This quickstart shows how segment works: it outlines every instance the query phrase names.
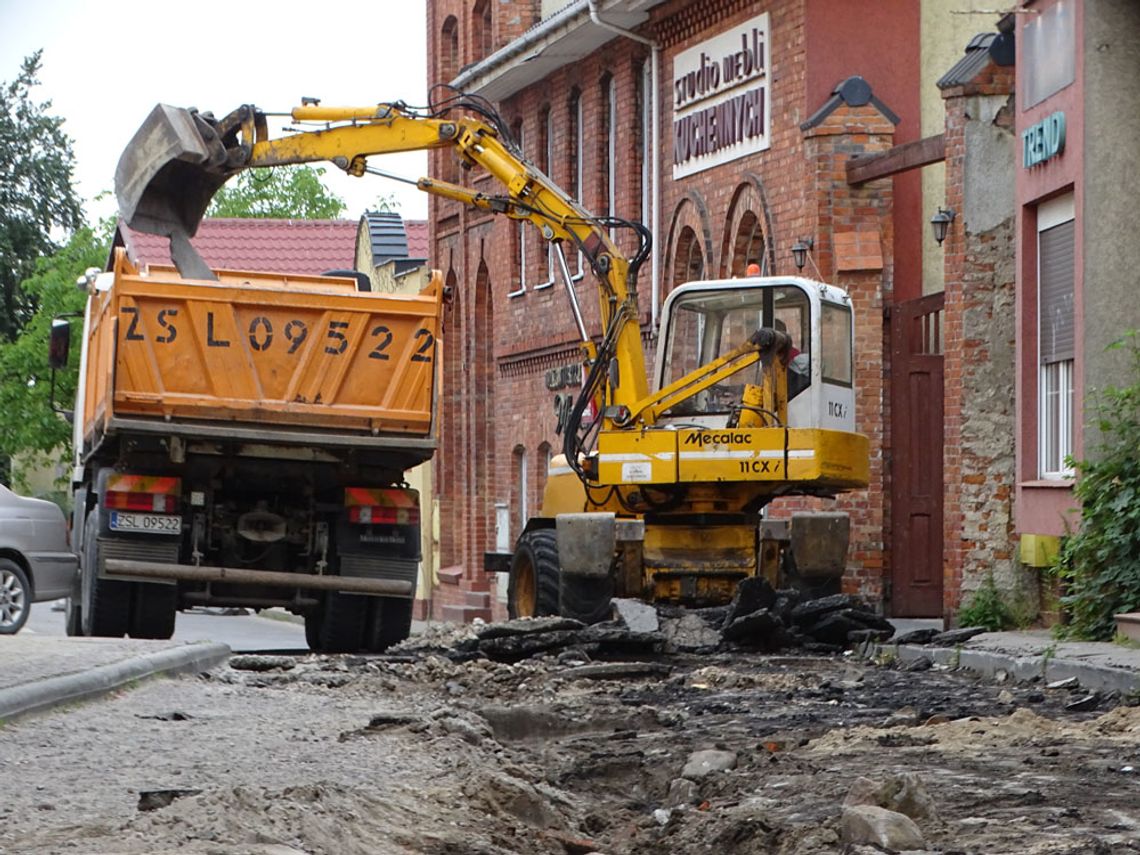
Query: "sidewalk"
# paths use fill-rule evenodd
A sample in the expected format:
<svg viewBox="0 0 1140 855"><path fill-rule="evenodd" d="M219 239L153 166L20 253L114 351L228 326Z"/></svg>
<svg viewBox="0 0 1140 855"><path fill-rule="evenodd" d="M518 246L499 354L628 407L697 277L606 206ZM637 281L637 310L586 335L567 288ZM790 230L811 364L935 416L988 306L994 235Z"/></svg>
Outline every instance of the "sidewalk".
<svg viewBox="0 0 1140 855"><path fill-rule="evenodd" d="M0 722L60 705L86 700L112 691L131 682L162 674L206 671L225 661L231 653L225 644L70 637L52 637L36 634L0 636Z"/></svg>
<svg viewBox="0 0 1140 855"><path fill-rule="evenodd" d="M64 638L30 634L0 637L0 721L103 695L134 681L161 674L203 672L223 663L231 653L225 644L90 638ZM1007 679L1052 682L1074 678L1088 691L1116 691L1126 694L1140 693L1140 649L1104 642L1058 642L1046 630L985 633L955 646L885 643L876 645L871 652L881 657L895 657L906 663L926 658L934 665L971 670L987 677L1000 677L1003 671ZM899 621L900 634L914 628L910 622Z"/></svg>
<svg viewBox="0 0 1140 855"><path fill-rule="evenodd" d="M1075 678L1084 689L1103 691L1118 691L1125 694L1140 692L1140 648L1132 648L1108 642L1057 641L1047 629L1030 631L982 633L960 645L939 647L914 644L898 644L890 641L877 645L878 655L897 656L902 662L913 662L926 656L934 664L971 670L988 678L1003 672L1011 679L1026 681L1037 678L1047 683Z"/></svg>

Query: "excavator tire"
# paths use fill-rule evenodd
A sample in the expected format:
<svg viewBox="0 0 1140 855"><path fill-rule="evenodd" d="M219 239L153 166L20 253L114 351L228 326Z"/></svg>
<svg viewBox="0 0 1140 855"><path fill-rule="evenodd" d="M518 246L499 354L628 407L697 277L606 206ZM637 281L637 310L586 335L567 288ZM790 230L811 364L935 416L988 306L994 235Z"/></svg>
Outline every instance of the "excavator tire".
<svg viewBox="0 0 1140 855"><path fill-rule="evenodd" d="M613 577L581 576L562 573L559 580L559 614L563 617L575 619L587 624L598 623L611 618L611 603L614 593Z"/></svg>
<svg viewBox="0 0 1140 855"><path fill-rule="evenodd" d="M536 529L522 535L519 539L510 565L508 588L508 613L511 618L550 616L559 614L559 579L560 575L556 532L552 529Z"/></svg>

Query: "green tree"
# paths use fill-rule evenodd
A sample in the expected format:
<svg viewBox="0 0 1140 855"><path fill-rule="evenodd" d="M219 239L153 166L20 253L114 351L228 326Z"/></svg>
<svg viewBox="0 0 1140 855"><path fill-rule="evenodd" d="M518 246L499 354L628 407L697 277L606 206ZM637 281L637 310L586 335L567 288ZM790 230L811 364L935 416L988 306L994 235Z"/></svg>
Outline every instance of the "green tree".
<svg viewBox="0 0 1140 855"><path fill-rule="evenodd" d="M76 287L77 277L89 267L104 267L107 256L108 239L88 227L80 227L68 243L52 255L37 260L34 273L21 284L21 298L37 307L14 341L0 343L0 447L6 455L27 452L67 456L72 426L51 408L51 373L48 363L48 340L53 317L65 313L82 312L87 296ZM55 374L55 402L70 409L75 396L81 323L76 320L73 324L73 344L68 368Z"/></svg>
<svg viewBox="0 0 1140 855"><path fill-rule="evenodd" d="M388 193L376 197L375 201L369 210L377 212L399 212L400 204L394 193Z"/></svg>
<svg viewBox="0 0 1140 855"><path fill-rule="evenodd" d="M1129 359L1129 383L1104 389L1092 405L1100 435L1087 460L1073 462L1078 476L1074 492L1080 503L1080 524L1078 530L1064 539L1058 570L1066 592L1061 601L1069 616L1069 625L1061 627L1061 633L1089 639L1110 639L1115 629L1114 614L1140 611L1140 333L1133 331L1111 348L1125 350Z"/></svg>
<svg viewBox="0 0 1140 855"><path fill-rule="evenodd" d="M229 184L222 187L215 196L207 213L208 217L300 219L337 219L346 208L344 201L327 189L321 180L324 168L299 165L265 170L246 170Z"/></svg>
<svg viewBox="0 0 1140 855"><path fill-rule="evenodd" d="M51 234L68 233L82 224L82 207L72 185L73 154L71 141L62 130L63 119L49 115L50 101L36 103L32 98L32 89L37 85L41 51L24 60L21 71L13 83L0 83L0 341L13 341L35 311L35 294L20 288L20 284L36 270L36 260L57 250Z"/></svg>

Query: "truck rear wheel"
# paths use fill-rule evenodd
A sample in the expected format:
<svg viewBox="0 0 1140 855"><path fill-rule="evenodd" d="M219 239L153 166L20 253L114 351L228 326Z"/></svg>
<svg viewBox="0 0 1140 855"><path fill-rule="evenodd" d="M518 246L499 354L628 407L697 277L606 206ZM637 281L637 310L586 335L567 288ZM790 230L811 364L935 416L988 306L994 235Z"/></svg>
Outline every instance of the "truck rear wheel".
<svg viewBox="0 0 1140 855"><path fill-rule="evenodd" d="M508 583L508 613L511 618L557 615L559 611L559 565L556 532L552 529L536 529L522 535L517 543L510 567Z"/></svg>
<svg viewBox="0 0 1140 855"><path fill-rule="evenodd" d="M327 653L349 653L365 650L365 631L368 623L369 607L369 597L358 595L330 592L326 596L320 630L320 651Z"/></svg>
<svg viewBox="0 0 1140 855"><path fill-rule="evenodd" d="M407 639L410 634L414 602L411 598L393 597L373 597L369 607L368 650L372 652L382 652L388 648Z"/></svg>
<svg viewBox="0 0 1140 855"><path fill-rule="evenodd" d="M89 513L85 521L82 576L82 595L81 617L83 636L122 637L127 633L130 621L131 585L127 582L98 578L99 554L97 539L100 527L99 512L98 507Z"/></svg>
<svg viewBox="0 0 1140 855"><path fill-rule="evenodd" d="M177 586L168 584L135 583L129 634L132 638L149 639L168 639L172 637L175 628L177 599Z"/></svg>
<svg viewBox="0 0 1140 855"><path fill-rule="evenodd" d="M304 615L304 622L306 642L311 651L316 652L324 652L321 643L321 631L323 626L324 610L323 603Z"/></svg>

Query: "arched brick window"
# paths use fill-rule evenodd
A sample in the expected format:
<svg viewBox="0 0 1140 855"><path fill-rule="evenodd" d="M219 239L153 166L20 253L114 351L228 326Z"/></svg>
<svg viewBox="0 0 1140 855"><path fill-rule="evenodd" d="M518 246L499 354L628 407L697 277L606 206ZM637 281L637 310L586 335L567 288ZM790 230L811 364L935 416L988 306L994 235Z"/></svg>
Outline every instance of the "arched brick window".
<svg viewBox="0 0 1140 855"><path fill-rule="evenodd" d="M513 529L521 532L525 526L529 515L528 474L528 459L525 447L521 445L516 445L512 453L511 523Z"/></svg>
<svg viewBox="0 0 1140 855"><path fill-rule="evenodd" d="M531 228L529 221L519 220L513 227L511 239L512 253L512 272L509 296L516 296L525 292L527 287L527 229ZM521 117L511 124L511 133L520 150L525 152L525 145L523 123Z"/></svg>
<svg viewBox="0 0 1140 855"><path fill-rule="evenodd" d="M542 507L544 492L549 473L550 463L553 453L550 443L544 441L539 445L536 460L536 501L538 509Z"/></svg>
<svg viewBox="0 0 1140 855"><path fill-rule="evenodd" d="M733 241L730 276L743 277L751 263L760 266L761 275L768 275L772 272L767 269L768 261L765 238L759 218L751 211L746 211L742 216Z"/></svg>
<svg viewBox="0 0 1140 855"><path fill-rule="evenodd" d="M615 215L616 195L616 164L617 158L616 117L617 101L615 80L611 74L605 74L600 84L601 107L600 111L601 129L601 142L602 148L599 169L601 210L611 217Z"/></svg>
<svg viewBox="0 0 1140 855"><path fill-rule="evenodd" d="M440 66L439 70L440 80L444 82L449 82L457 75L460 66L459 51L459 24L457 18L453 15L447 17L442 26L439 46L440 54Z"/></svg>
<svg viewBox="0 0 1140 855"><path fill-rule="evenodd" d="M758 176L747 174L734 192L725 223L720 252L719 270L715 274L721 277L742 277L746 275L749 265L758 265L762 275L773 275L777 270L771 240L771 221L763 185Z"/></svg>
<svg viewBox="0 0 1140 855"><path fill-rule="evenodd" d="M554 135L552 113L548 103L540 110L538 126L538 145L534 155L537 160L539 168L548 177L552 177L553 163ZM553 284L555 277L554 245L541 239L539 244L545 246L546 273L545 282L540 281L536 287L541 287Z"/></svg>
<svg viewBox="0 0 1140 855"><path fill-rule="evenodd" d="M468 435L471 448L480 449L480 453L471 455L473 470L468 505L475 517L472 524L475 529L469 542L468 555L479 555L494 543L494 474L496 470L495 438L493 410L495 373L494 342L493 285L486 262L481 259L477 270L474 293L473 326L466 342L470 348L471 394L466 401L474 411L469 418L474 432Z"/></svg>
<svg viewBox="0 0 1140 855"><path fill-rule="evenodd" d="M477 0L474 6L472 14L472 54L475 61L482 60L491 54L493 46L492 27L492 9L491 0Z"/></svg>
<svg viewBox="0 0 1140 855"><path fill-rule="evenodd" d="M460 66L459 20L453 15L447 17L442 25L439 46L439 78L441 82L449 82L457 76ZM460 179L458 162L455 153L447 147L431 153L430 157L435 173L440 179L449 183L458 183Z"/></svg>
<svg viewBox="0 0 1140 855"><path fill-rule="evenodd" d="M673 278L672 287L674 288L687 282L703 278L705 266L705 261L696 232L690 226L685 226L681 231L677 242L673 268Z"/></svg>
<svg viewBox="0 0 1140 855"><path fill-rule="evenodd" d="M583 107L580 89L573 87L568 102L567 121L569 145L567 151L567 177L566 184L578 204L584 204L584 148ZM564 247L575 278L582 277L584 266L583 254L573 247Z"/></svg>
<svg viewBox="0 0 1140 855"><path fill-rule="evenodd" d="M465 430L463 424L463 381L462 372L464 339L462 317L462 296L454 269L449 269L445 284L451 288L452 300L444 309L442 350L443 358L443 375L441 395L441 423L438 433L441 438L441 454L434 469L442 519L456 519L458 524L444 526L439 534L442 566L450 566L462 560L463 514L457 513L464 488L464 460L461 451Z"/></svg>

